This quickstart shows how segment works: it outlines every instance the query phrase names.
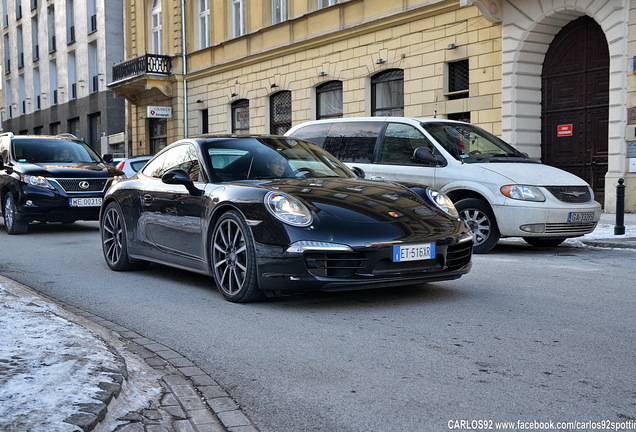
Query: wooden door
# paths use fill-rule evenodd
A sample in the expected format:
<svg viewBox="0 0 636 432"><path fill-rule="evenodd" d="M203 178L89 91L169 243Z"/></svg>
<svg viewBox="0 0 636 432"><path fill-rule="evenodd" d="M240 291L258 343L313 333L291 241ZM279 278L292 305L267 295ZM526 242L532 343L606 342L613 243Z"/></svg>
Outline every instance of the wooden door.
<svg viewBox="0 0 636 432"><path fill-rule="evenodd" d="M593 188L597 201L603 202L604 180L608 167L609 70L609 53L607 41L601 28L593 19L584 16L569 23L556 35L548 50L543 67L542 82L542 162L568 171L586 180Z"/></svg>

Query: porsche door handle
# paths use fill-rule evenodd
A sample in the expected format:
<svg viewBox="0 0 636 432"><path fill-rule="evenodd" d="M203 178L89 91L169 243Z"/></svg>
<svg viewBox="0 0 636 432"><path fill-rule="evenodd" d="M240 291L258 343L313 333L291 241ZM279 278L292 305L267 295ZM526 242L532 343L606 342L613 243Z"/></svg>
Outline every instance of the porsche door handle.
<svg viewBox="0 0 636 432"><path fill-rule="evenodd" d="M152 195L148 194L145 194L143 197L143 203L145 206L149 206L152 205L153 201L153 199Z"/></svg>

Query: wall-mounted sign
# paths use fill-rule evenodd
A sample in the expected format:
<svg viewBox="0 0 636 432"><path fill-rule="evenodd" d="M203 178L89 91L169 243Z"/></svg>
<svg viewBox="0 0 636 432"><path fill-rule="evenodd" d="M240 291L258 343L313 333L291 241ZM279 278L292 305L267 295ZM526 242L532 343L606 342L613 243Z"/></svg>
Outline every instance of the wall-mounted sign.
<svg viewBox="0 0 636 432"><path fill-rule="evenodd" d="M147 106L147 118L172 118L172 107L156 106Z"/></svg>
<svg viewBox="0 0 636 432"><path fill-rule="evenodd" d="M557 137L563 137L572 136L573 134L573 125L571 124L566 124L562 125L557 125Z"/></svg>
<svg viewBox="0 0 636 432"><path fill-rule="evenodd" d="M626 156L629 158L636 158L636 142L627 142Z"/></svg>

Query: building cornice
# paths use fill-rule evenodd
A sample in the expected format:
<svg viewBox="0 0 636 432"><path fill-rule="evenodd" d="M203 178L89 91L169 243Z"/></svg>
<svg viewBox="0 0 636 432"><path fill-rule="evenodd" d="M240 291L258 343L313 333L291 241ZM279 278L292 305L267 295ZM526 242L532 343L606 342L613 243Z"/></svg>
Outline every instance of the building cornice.
<svg viewBox="0 0 636 432"><path fill-rule="evenodd" d="M491 22L496 23L502 23L502 6L503 0L460 0L460 6L464 7L473 5L477 7L481 12L485 18Z"/></svg>

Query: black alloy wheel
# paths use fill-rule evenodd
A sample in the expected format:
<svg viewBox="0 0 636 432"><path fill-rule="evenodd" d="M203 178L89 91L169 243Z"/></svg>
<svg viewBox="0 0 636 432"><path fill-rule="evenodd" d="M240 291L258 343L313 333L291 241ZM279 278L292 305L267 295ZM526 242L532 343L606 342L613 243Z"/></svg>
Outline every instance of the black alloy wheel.
<svg viewBox="0 0 636 432"><path fill-rule="evenodd" d="M17 207L14 195L12 192L8 192L5 197L3 209L4 225L6 232L11 235L23 234L27 232L28 228L28 223L21 221L17 216Z"/></svg>
<svg viewBox="0 0 636 432"><path fill-rule="evenodd" d="M104 257L109 267L113 270L118 271L122 271L143 268L148 262L130 260L128 253L126 235L126 229L121 208L116 202L111 202L107 207L100 222L100 230Z"/></svg>
<svg viewBox="0 0 636 432"><path fill-rule="evenodd" d="M222 215L217 222L211 240L211 258L214 277L217 287L226 299L233 302L249 302L262 298L263 294L258 285L257 276L256 255L253 238L250 230L242 215L236 211L232 210Z"/></svg>
<svg viewBox="0 0 636 432"><path fill-rule="evenodd" d="M462 219L467 223L473 234L474 243L473 252L479 254L488 252L496 245L500 238L500 234L494 214L488 203L481 199L475 198L466 198L458 201L455 205Z"/></svg>

